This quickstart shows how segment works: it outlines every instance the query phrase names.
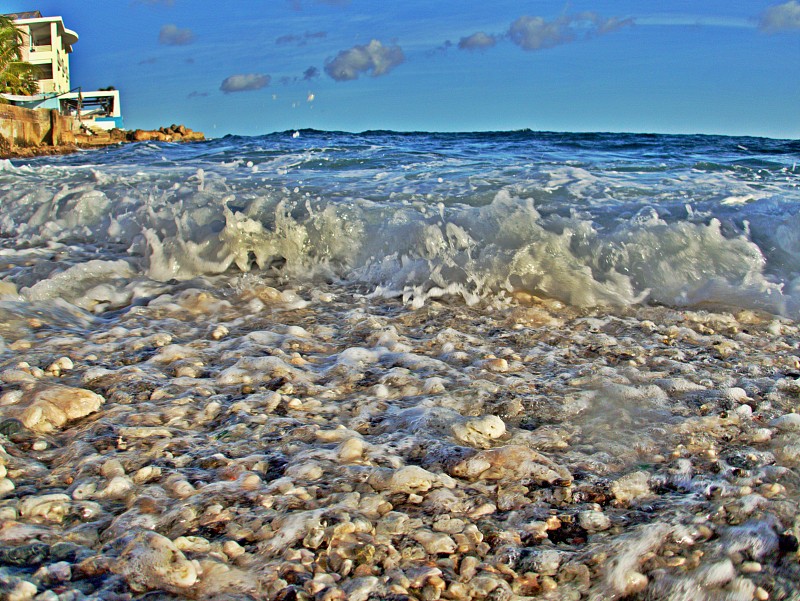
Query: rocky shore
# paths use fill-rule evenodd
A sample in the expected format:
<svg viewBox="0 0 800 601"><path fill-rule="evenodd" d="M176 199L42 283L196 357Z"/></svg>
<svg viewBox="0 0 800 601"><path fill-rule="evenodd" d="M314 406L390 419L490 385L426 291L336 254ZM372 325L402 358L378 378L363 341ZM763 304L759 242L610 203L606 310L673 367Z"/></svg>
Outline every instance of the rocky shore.
<svg viewBox="0 0 800 601"><path fill-rule="evenodd" d="M86 129L81 133L74 134L74 143L67 142L54 145L20 146L13 146L4 138L0 135L0 159L17 158L24 158L74 153L80 149L96 148L125 143L147 141L170 142L190 142L206 140L204 134L181 125L174 124L170 126L152 130L126 130L114 129L106 131L90 130Z"/></svg>
<svg viewBox="0 0 800 601"><path fill-rule="evenodd" d="M494 311L436 302L417 312L343 288L287 289L248 276L229 288L218 282L171 291L78 333L58 327L62 314L3 313L5 349L0 367L0 582L9 599L185 599L356 600L669 599L797 599L799 519L796 470L800 457L798 326L788 321L744 311L738 315L645 308L608 315L576 312L556 302L528 297Z"/></svg>

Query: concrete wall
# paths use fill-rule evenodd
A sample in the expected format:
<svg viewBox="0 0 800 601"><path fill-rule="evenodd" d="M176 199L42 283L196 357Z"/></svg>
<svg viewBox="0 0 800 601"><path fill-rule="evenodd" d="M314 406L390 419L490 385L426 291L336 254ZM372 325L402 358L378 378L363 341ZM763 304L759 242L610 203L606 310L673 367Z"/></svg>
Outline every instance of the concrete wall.
<svg viewBox="0 0 800 601"><path fill-rule="evenodd" d="M62 116L55 110L38 109L33 110L6 104L0 104L0 134L12 148L19 147L33 147L45 145L55 146L75 143L74 133L79 127L75 118Z"/></svg>

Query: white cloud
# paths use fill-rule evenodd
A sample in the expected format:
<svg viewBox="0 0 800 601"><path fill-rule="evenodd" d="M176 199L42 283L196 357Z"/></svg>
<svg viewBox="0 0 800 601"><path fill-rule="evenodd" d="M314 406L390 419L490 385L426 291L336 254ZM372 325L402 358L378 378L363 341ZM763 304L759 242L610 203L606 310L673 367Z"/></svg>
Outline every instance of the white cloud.
<svg viewBox="0 0 800 601"><path fill-rule="evenodd" d="M458 44L458 49L473 50L485 49L494 46L497 42L497 36L487 34L484 32L477 32L469 36L461 38Z"/></svg>
<svg viewBox="0 0 800 601"><path fill-rule="evenodd" d="M549 48L574 41L578 39L585 39L608 33L629 25L633 25L633 19L604 18L592 12L585 12L574 15L566 15L550 21L538 16L522 16L512 23L508 32L511 41L525 50L531 51Z"/></svg>
<svg viewBox="0 0 800 601"><path fill-rule="evenodd" d="M257 90L268 86L271 80L270 75L260 74L238 74L227 77L220 86L220 90L226 93L231 93Z"/></svg>
<svg viewBox="0 0 800 601"><path fill-rule="evenodd" d="M344 81L357 79L360 75L368 73L375 77L386 74L406 59L400 46L383 46L380 41L374 39L367 45L358 45L350 49L341 51L336 57L326 63L324 68L326 73L336 81Z"/></svg>
<svg viewBox="0 0 800 601"><path fill-rule="evenodd" d="M776 32L794 30L800 30L800 2L797 0L790 0L785 3L768 7L761 15L759 21L759 28L764 31L769 32Z"/></svg>
<svg viewBox="0 0 800 601"><path fill-rule="evenodd" d="M194 39L194 34L190 28L182 29L173 24L162 25L159 35L159 43L166 45L186 45L192 43Z"/></svg>
<svg viewBox="0 0 800 601"><path fill-rule="evenodd" d="M509 30L509 36L514 43L526 50L536 50L551 47L572 40L572 35L568 28L560 21L547 22L541 17L522 16L513 22Z"/></svg>

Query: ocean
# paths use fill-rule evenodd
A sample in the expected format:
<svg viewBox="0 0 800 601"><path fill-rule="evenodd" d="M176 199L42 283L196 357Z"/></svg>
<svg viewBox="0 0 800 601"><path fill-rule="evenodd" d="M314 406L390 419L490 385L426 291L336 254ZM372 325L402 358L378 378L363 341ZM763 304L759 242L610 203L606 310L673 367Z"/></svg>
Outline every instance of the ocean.
<svg viewBox="0 0 800 601"><path fill-rule="evenodd" d="M798 599L800 420L800 141L746 137L540 132L441 133L372 131L358 134L301 130L251 137L231 136L194 144L139 143L54 157L0 161L0 584L27 599L416 599Z"/></svg>

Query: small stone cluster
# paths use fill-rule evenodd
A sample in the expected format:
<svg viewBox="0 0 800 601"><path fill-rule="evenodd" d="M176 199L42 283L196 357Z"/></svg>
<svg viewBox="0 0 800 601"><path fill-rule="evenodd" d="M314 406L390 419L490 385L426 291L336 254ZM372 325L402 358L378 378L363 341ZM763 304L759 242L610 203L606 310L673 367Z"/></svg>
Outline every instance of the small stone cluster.
<svg viewBox="0 0 800 601"><path fill-rule="evenodd" d="M205 139L203 132L196 132L182 125L174 124L168 127L162 127L156 130L143 130L139 129L130 131L126 133L126 139L133 142L142 141L180 142L201 141Z"/></svg>
<svg viewBox="0 0 800 601"><path fill-rule="evenodd" d="M622 599L791 599L800 576L797 468L800 464L800 374L797 324L765 315L677 311L661 308L582 312L521 294L515 302L477 307L436 301L416 311L339 285L286 290L249 275L232 281L221 277L194 288L183 284L80 330L62 309L49 313L0 307L0 332L4 339L0 373L0 598L23 601L159 599L401 600Z"/></svg>

